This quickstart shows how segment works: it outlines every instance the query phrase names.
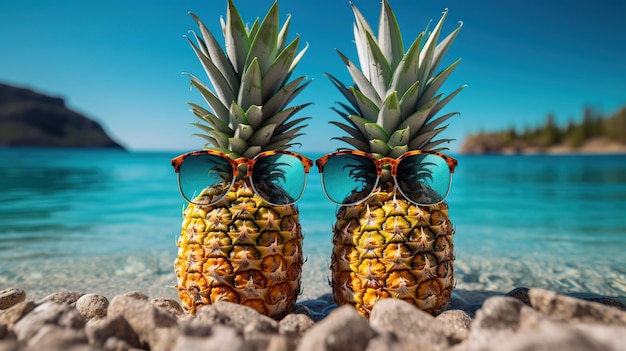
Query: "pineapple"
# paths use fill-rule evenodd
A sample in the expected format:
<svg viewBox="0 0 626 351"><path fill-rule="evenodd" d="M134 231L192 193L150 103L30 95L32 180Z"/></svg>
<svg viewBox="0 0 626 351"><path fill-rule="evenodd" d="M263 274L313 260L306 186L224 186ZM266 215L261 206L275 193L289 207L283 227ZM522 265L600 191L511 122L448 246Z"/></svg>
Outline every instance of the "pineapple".
<svg viewBox="0 0 626 351"><path fill-rule="evenodd" d="M189 204L184 211L181 233L177 241L178 251L175 267L179 297L185 310L193 315L199 307L221 301L230 301L251 307L261 313L279 319L294 308L297 296L300 292L301 270L303 262L302 247L303 236L298 219L298 210L294 205L274 206L263 201L253 190L245 176L236 180L224 199L213 205ZM225 43L225 51L220 47L211 33L198 17L190 13L199 27L201 36L191 33L195 40L188 40L204 68L212 85L213 91L195 76L189 74L191 85L197 89L211 108L212 112L197 104L189 103L199 122L194 124L204 132L197 135L209 142L204 148L228 154L233 160L242 157L251 159L262 152L272 150L285 150L292 147L305 118L293 119L294 114L308 104L286 107L309 82L303 76L289 81L290 76L307 48L298 52L299 36L288 43L287 39L290 17L279 27L277 2L270 8L262 22L256 21L249 27L245 26L233 2L228 0L226 20L221 22ZM203 196L220 189L209 189Z"/></svg>
<svg viewBox="0 0 626 351"><path fill-rule="evenodd" d="M455 230L448 216L448 205L444 202L430 206L418 206L405 199L396 189L389 171L384 169L377 191L366 201L352 206L341 206L336 213L331 263L333 296L336 303L353 305L366 318L377 301L383 298L397 298L405 300L434 315L443 311L449 302L454 283L453 268L454 257L452 236ZM437 91L459 63L460 58L437 74L436 69L461 27L463 23L437 44L447 10L430 34L421 33L405 53L397 21L387 0L383 0L377 38L359 10L352 4L355 17L354 34L361 69L340 52L340 56L347 67L354 83L352 87L346 86L333 76L327 75L350 103L334 109L344 120L330 122L350 135L338 138L354 148L372 154L377 160L384 157L395 158L410 150L446 150L441 145L452 139L433 139L448 126L442 124L457 113L449 113L436 118L439 111L462 90L464 85L443 99ZM361 170L366 174L373 171Z"/></svg>

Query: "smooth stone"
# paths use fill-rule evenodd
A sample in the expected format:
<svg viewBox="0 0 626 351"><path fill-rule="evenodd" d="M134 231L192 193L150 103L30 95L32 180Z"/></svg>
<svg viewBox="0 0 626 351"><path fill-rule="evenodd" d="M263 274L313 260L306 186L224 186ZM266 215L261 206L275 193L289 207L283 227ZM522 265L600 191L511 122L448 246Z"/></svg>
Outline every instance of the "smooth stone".
<svg viewBox="0 0 626 351"><path fill-rule="evenodd" d="M4 312L0 317L0 323L6 324L9 328L13 328L14 324L16 323L25 316L33 310L36 306L35 302L31 301L25 301L15 305L4 311Z"/></svg>
<svg viewBox="0 0 626 351"><path fill-rule="evenodd" d="M122 315L117 315L113 317L109 316L103 319L90 321L86 326L85 331L90 343L97 346L104 346L108 343L120 342L113 341L109 342L109 339L116 339L131 347L139 348L141 345L137 334ZM106 350L111 349L105 347Z"/></svg>
<svg viewBox="0 0 626 351"><path fill-rule="evenodd" d="M574 322L599 323L607 325L615 325L626 326L626 312L614 307L606 306L596 302L591 302L559 294L544 289L534 288L529 290L529 296L531 304L536 310L549 317L556 320Z"/></svg>
<svg viewBox="0 0 626 351"><path fill-rule="evenodd" d="M122 295L123 296L134 298L140 300L148 301L149 299L148 295L140 291L129 291L131 292L127 292Z"/></svg>
<svg viewBox="0 0 626 351"><path fill-rule="evenodd" d="M150 349L154 351L163 350L170 350L175 340L178 332L178 328L173 328L177 323L176 318L170 314L163 311L150 303L149 301L125 295L118 295L111 300L107 313L109 317L122 316L137 334L141 343L148 345Z"/></svg>
<svg viewBox="0 0 626 351"><path fill-rule="evenodd" d="M12 340L0 340L0 351L15 351L20 349L16 340L10 339Z"/></svg>
<svg viewBox="0 0 626 351"><path fill-rule="evenodd" d="M543 319L541 323L528 327L523 327L518 332L508 331L500 331L494 332L480 344L474 343L467 344L465 350L522 351L530 350L537 351L567 350L572 351L611 351L624 350L623 342L626 329L622 328L614 328L619 330L611 330L603 326L595 325L599 330L593 330L593 326L589 329L576 328L566 324Z"/></svg>
<svg viewBox="0 0 626 351"><path fill-rule="evenodd" d="M212 333L208 336L202 337L198 336L182 335L178 337L173 347L172 351L187 351L192 350L215 351L246 351L250 349L246 346L240 334L233 328L220 325L215 325L211 327Z"/></svg>
<svg viewBox="0 0 626 351"><path fill-rule="evenodd" d="M179 302L173 299L167 298L155 298L149 301L158 308L172 315L177 318L183 318L185 315L184 311Z"/></svg>
<svg viewBox="0 0 626 351"><path fill-rule="evenodd" d="M12 287L0 291L0 310L5 310L21 302L25 301L26 293L21 289Z"/></svg>
<svg viewBox="0 0 626 351"><path fill-rule="evenodd" d="M28 347L34 350L73 350L78 347L86 349L89 348L96 350L88 345L88 340L83 329L75 329L67 328L51 324L46 324L33 336L27 342Z"/></svg>
<svg viewBox="0 0 626 351"><path fill-rule="evenodd" d="M310 316L305 314L291 313L283 318L279 323L279 333L285 335L292 337L300 338L310 329L315 325L314 321Z"/></svg>
<svg viewBox="0 0 626 351"><path fill-rule="evenodd" d="M490 298L485 301L481 309L476 312L476 316L471 325L471 330L486 330L490 331L509 330L515 330L519 327L521 318L521 309L533 310L516 298L510 297L496 296Z"/></svg>
<svg viewBox="0 0 626 351"><path fill-rule="evenodd" d="M63 291L61 292L56 292L46 296L37 303L52 302L62 304L67 304L74 307L76 302L84 293L67 291Z"/></svg>
<svg viewBox="0 0 626 351"><path fill-rule="evenodd" d="M11 339L16 339L16 337L12 330L10 330L7 324L1 323L0 324L0 340Z"/></svg>
<svg viewBox="0 0 626 351"><path fill-rule="evenodd" d="M400 299L389 298L378 301L370 313L370 325L379 333L387 332L396 334L402 343L409 343L414 344L416 348L421 348L433 350L442 350L448 348L452 343L451 337L452 329L448 330L445 325L430 314L423 311L412 304Z"/></svg>
<svg viewBox="0 0 626 351"><path fill-rule="evenodd" d="M109 304L109 302L107 298L103 296L95 294L87 294L80 297L76 302L76 309L88 320L96 318L102 318L106 317Z"/></svg>
<svg viewBox="0 0 626 351"><path fill-rule="evenodd" d="M247 334L256 332L273 334L277 334L279 329L278 322L268 316L262 315L255 310L249 307L231 302L220 301L210 305L204 306L196 312L195 318L194 322L206 325L221 325L230 327L243 334Z"/></svg>
<svg viewBox="0 0 626 351"><path fill-rule="evenodd" d="M324 319L311 328L303 337L297 349L299 351L361 351L365 350L370 340L374 338L377 334L365 318L358 313L355 308L349 305L345 305L338 308L332 312Z"/></svg>
<svg viewBox="0 0 626 351"><path fill-rule="evenodd" d="M448 331L449 340L452 345L459 343L467 339L471 325L472 319L467 312L460 310L446 310L435 318L437 320L443 324Z"/></svg>
<svg viewBox="0 0 626 351"><path fill-rule="evenodd" d="M282 335L272 335L268 344L267 343L266 351L288 351L295 350L297 346L296 340Z"/></svg>
<svg viewBox="0 0 626 351"><path fill-rule="evenodd" d="M16 323L13 329L19 340L28 340L35 336L44 326L50 324L71 329L79 330L85 327L86 322L83 316L74 308L67 304L62 304L51 302L45 302L35 308Z"/></svg>
<svg viewBox="0 0 626 351"><path fill-rule="evenodd" d="M415 351L419 345L416 345L412 339L404 338L399 338L397 334L392 332L384 331L386 332L379 333L377 336L370 340L365 351ZM429 349L430 351L439 349Z"/></svg>

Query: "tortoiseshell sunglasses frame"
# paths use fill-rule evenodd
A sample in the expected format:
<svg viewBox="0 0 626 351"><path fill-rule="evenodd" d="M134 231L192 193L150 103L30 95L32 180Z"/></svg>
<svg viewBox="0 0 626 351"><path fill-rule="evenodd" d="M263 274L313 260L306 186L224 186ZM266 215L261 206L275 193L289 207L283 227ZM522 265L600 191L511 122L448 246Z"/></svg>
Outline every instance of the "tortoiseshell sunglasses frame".
<svg viewBox="0 0 626 351"><path fill-rule="evenodd" d="M447 155L435 151L425 150L414 150L406 152L397 158L385 157L377 159L370 153L358 150L343 150L330 153L319 158L314 162L318 168L319 173L323 175L323 168L330 158L341 155L349 154L368 158L373 162L376 168L377 174L376 180L371 192L361 200L353 203L340 203L330 198L324 185L324 179L322 175L322 187L327 197L330 201L339 205L346 206L356 205L365 201L374 193L383 172L383 164L391 164L391 173L395 186L404 196L408 200L418 205L424 205L431 206L443 202L449 193L450 185L448 191L439 202L431 204L421 204L412 200L398 187L397 174L398 165L404 158L421 154L429 154L439 156L445 160L449 168L451 177L458 164L457 160Z"/></svg>
<svg viewBox="0 0 626 351"><path fill-rule="evenodd" d="M231 166L232 174L232 180L229 189L233 186L239 176L238 166L242 164L246 164L248 181L254 192L265 201L272 205L279 206L288 206L293 204L298 201L304 191L306 184L306 175L309 174L310 170L313 165L313 160L294 152L283 150L272 150L261 152L251 159L240 157L236 159L231 158L228 154L215 150L198 150L179 155L170 161L177 175L178 185L179 191L184 200L190 203L196 204L185 196L180 183L180 168L185 159L192 156L205 155L211 155L220 157L228 161ZM254 182L250 181L253 173L254 165L258 159L278 154L289 155L295 157L303 163L305 175L303 189L299 197L290 203L284 204L274 204L263 197L255 187ZM228 194L224 193L218 200L212 202L210 205L214 204L220 201Z"/></svg>

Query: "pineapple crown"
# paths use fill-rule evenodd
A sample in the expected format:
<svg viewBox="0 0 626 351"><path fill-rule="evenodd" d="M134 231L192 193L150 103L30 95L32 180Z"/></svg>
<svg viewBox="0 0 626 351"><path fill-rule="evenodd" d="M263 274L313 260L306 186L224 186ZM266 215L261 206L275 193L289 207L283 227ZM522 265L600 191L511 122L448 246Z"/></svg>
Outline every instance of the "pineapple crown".
<svg viewBox="0 0 626 351"><path fill-rule="evenodd" d="M211 82L213 90L192 74L188 74L192 86L200 92L212 111L190 101L191 110L200 121L193 124L204 132L196 134L208 142L205 147L221 151L236 157L252 158L260 152L268 150L284 150L296 145L292 140L301 135L300 131L305 125L300 124L310 117L292 119L299 110L311 103L286 107L310 82L303 76L289 81L291 74L309 46L298 52L299 36L287 44L287 35L291 19L289 15L283 26L279 27L277 2L270 8L261 23L256 19L250 28L245 25L232 0L228 0L226 19L221 18L221 25L225 43L225 51L221 48L213 35L196 15L189 13L198 25L201 36L191 31L196 43L187 38Z"/></svg>
<svg viewBox="0 0 626 351"><path fill-rule="evenodd" d="M435 118L442 108L466 86L461 86L451 94L444 98L442 94L435 95L460 61L460 57L442 71L435 73L439 64L462 27L462 23L444 39L437 43L447 12L447 8L431 33L427 34L428 26L414 41L405 54L400 30L395 16L387 0L383 0L381 10L377 37L363 16L355 6L351 4L355 16L354 35L360 65L360 69L347 57L338 51L352 78L354 85L349 88L332 75L326 74L348 101L350 105L338 102L342 109L332 107L346 122L330 121L349 135L334 139L342 140L358 150L369 152L380 157L397 157L410 150L430 150L439 151L447 149L439 146L454 139L432 140L448 126L442 123L458 113L451 113Z"/></svg>

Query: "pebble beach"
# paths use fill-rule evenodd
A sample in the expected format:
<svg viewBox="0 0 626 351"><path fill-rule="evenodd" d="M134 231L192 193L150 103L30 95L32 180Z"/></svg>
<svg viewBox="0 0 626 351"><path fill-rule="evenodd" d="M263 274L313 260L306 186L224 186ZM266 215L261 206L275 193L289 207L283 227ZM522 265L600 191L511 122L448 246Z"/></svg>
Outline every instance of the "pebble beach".
<svg viewBox="0 0 626 351"><path fill-rule="evenodd" d="M133 291L110 297L97 294L66 291L55 292L39 299L30 299L28 292L16 287L0 290L0 350L160 350L164 351L175 350L303 350L417 350L626 350L626 305L618 299L599 296L569 296L538 288L517 288L505 294L455 289L451 302L446 311L434 317L401 300L387 299L377 302L368 321L351 306L336 307L329 294L299 302L294 311L280 320L271 319L245 306L224 302L202 307L195 316L186 315L176 298L152 297L140 291Z"/></svg>

